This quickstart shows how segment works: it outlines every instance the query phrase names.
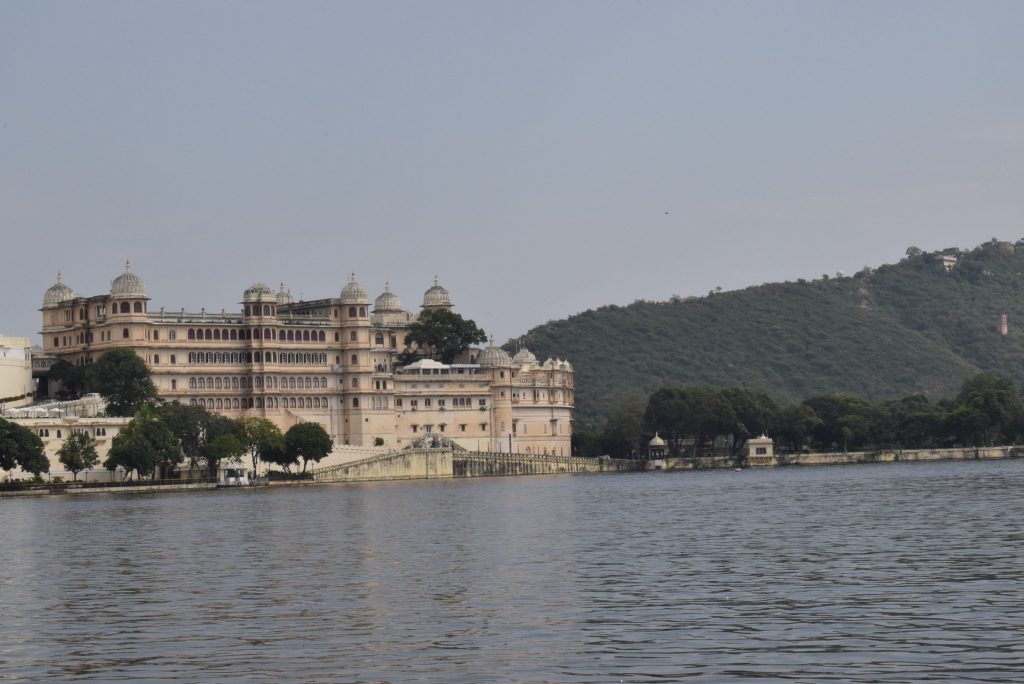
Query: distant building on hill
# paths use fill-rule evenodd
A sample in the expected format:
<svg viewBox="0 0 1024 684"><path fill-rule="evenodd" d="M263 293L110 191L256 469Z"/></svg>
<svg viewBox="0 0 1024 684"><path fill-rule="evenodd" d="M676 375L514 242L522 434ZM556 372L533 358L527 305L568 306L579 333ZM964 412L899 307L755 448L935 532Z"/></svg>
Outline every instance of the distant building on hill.
<svg viewBox="0 0 1024 684"><path fill-rule="evenodd" d="M955 267L958 261L957 255L951 254L940 254L936 256L936 262L947 272L951 272Z"/></svg>
<svg viewBox="0 0 1024 684"><path fill-rule="evenodd" d="M405 367L397 365L408 327L419 315L404 309L388 285L372 304L354 274L336 297L296 302L282 284L278 292L259 282L243 291L240 311L227 313L151 311L143 280L127 265L106 294L80 296L59 278L44 294L42 309L44 352L74 364L88 364L110 349L131 348L148 364L161 397L203 407L225 415L266 417L283 429L302 421L319 421L339 445L372 446L378 441L398 449L429 435L444 436L464 449L569 455L574 403L573 369L567 360L551 359L541 362L525 348L513 357L492 343L484 349L470 349L450 365L426 359ZM424 294L421 309L452 310L451 295L436 281Z"/></svg>

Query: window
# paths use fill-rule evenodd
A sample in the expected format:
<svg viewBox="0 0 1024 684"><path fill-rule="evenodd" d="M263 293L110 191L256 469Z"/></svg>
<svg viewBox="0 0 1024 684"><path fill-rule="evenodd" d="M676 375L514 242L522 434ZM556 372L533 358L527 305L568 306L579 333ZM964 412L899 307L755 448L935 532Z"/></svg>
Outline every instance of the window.
<svg viewBox="0 0 1024 684"><path fill-rule="evenodd" d="M358 364L358 357L356 354L352 354L350 358L350 362L353 366Z"/></svg>
<svg viewBox="0 0 1024 684"><path fill-rule="evenodd" d="M171 329L168 334L169 338L172 342L176 340L176 330Z"/></svg>
<svg viewBox="0 0 1024 684"><path fill-rule="evenodd" d="M159 330L154 330L153 332L152 339L154 340L158 340L160 339Z"/></svg>
<svg viewBox="0 0 1024 684"><path fill-rule="evenodd" d="M384 344L384 337L382 333L377 333L375 337L375 344L378 346L383 346Z"/></svg>
<svg viewBox="0 0 1024 684"><path fill-rule="evenodd" d="M467 426L466 424L460 424L459 427L460 432L466 432Z"/></svg>
<svg viewBox="0 0 1024 684"><path fill-rule="evenodd" d="M334 334L334 341L337 342L340 340L338 331L337 333L336 331Z"/></svg>
<svg viewBox="0 0 1024 684"><path fill-rule="evenodd" d="M351 331L350 334L350 341L355 342L357 341L357 335L356 331Z"/></svg>
<svg viewBox="0 0 1024 684"><path fill-rule="evenodd" d="M350 318L355 318L356 316L356 307L349 307L348 312L349 319Z"/></svg>
<svg viewBox="0 0 1024 684"><path fill-rule="evenodd" d="M397 337L393 335L391 336L390 337L390 347L393 348L397 348Z"/></svg>
<svg viewBox="0 0 1024 684"><path fill-rule="evenodd" d="M170 364L172 364L172 365L176 363L176 355L172 354L171 356L170 354Z"/></svg>
<svg viewBox="0 0 1024 684"><path fill-rule="evenodd" d="M160 362L160 357L157 353L157 355L154 355L153 360L154 358L154 364L159 364Z"/></svg>
<svg viewBox="0 0 1024 684"><path fill-rule="evenodd" d="M177 389L176 379L172 379L171 382L171 389L173 390Z"/></svg>
<svg viewBox="0 0 1024 684"><path fill-rule="evenodd" d="M415 433L419 430L418 429L419 426L414 424L411 427L412 432Z"/></svg>
<svg viewBox="0 0 1024 684"><path fill-rule="evenodd" d="M352 407L355 408L359 408L359 399L360 398L356 397L352 399Z"/></svg>
<svg viewBox="0 0 1024 684"><path fill-rule="evenodd" d="M403 406L403 400L400 398L396 398L395 401L395 407L398 408L402 408Z"/></svg>
<svg viewBox="0 0 1024 684"><path fill-rule="evenodd" d="M766 455L767 453L767 448L765 447L756 447L755 451L756 455Z"/></svg>
<svg viewBox="0 0 1024 684"><path fill-rule="evenodd" d="M124 339L128 339L130 334L129 335L129 330L128 328L124 328L122 332L122 336Z"/></svg>

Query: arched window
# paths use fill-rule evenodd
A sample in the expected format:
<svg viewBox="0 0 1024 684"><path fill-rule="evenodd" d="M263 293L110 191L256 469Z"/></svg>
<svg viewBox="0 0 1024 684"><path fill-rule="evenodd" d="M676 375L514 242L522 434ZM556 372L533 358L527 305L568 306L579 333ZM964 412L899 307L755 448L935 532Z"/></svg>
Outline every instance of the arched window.
<svg viewBox="0 0 1024 684"><path fill-rule="evenodd" d="M231 384L232 388L234 389L238 389L239 387L239 378L237 377L232 377Z"/></svg>
<svg viewBox="0 0 1024 684"><path fill-rule="evenodd" d="M313 408L312 401L312 399L307 397L305 401L306 407L307 408Z"/></svg>
<svg viewBox="0 0 1024 684"><path fill-rule="evenodd" d="M171 382L171 388L172 390L176 390L177 388L176 379L172 379Z"/></svg>
<svg viewBox="0 0 1024 684"><path fill-rule="evenodd" d="M359 382L358 378L352 378L351 383L351 387L354 388L358 388L359 386Z"/></svg>
<svg viewBox="0 0 1024 684"><path fill-rule="evenodd" d="M288 379L288 387L291 388L295 388L296 386L294 377Z"/></svg>
<svg viewBox="0 0 1024 684"><path fill-rule="evenodd" d="M320 401L319 397L315 397L314 399L313 397L313 408L319 409L320 407Z"/></svg>
<svg viewBox="0 0 1024 684"><path fill-rule="evenodd" d="M267 328L266 327L263 331L263 339L272 339L272 333L271 329Z"/></svg>
<svg viewBox="0 0 1024 684"><path fill-rule="evenodd" d="M327 381L326 377L321 377L321 382L320 386L325 389L327 388Z"/></svg>
<svg viewBox="0 0 1024 684"><path fill-rule="evenodd" d="M323 343L326 339L324 331L319 331L318 336L318 340Z"/></svg>
<svg viewBox="0 0 1024 684"><path fill-rule="evenodd" d="M352 400L352 407L355 408L359 408L359 398L355 396Z"/></svg>
<svg viewBox="0 0 1024 684"><path fill-rule="evenodd" d="M349 307L348 312L348 314L349 318L355 318L356 316L356 307Z"/></svg>
<svg viewBox="0 0 1024 684"><path fill-rule="evenodd" d="M217 409L221 409L223 408L223 404L221 399L216 399L215 404L215 408Z"/></svg>
<svg viewBox="0 0 1024 684"><path fill-rule="evenodd" d="M218 364L222 363L222 357L220 352L214 354L214 362Z"/></svg>
<svg viewBox="0 0 1024 684"><path fill-rule="evenodd" d="M303 341L310 341L310 335L308 330L304 330L306 331L303 331Z"/></svg>
<svg viewBox="0 0 1024 684"><path fill-rule="evenodd" d="M196 378L192 377L189 380L189 385L190 389L196 389L197 385L197 383Z"/></svg>
<svg viewBox="0 0 1024 684"><path fill-rule="evenodd" d="M254 379L254 383L256 388L262 388L263 384L263 382L262 377L258 376Z"/></svg>
<svg viewBox="0 0 1024 684"><path fill-rule="evenodd" d="M122 336L124 339L128 339L130 335L129 330L128 328L124 328L122 332Z"/></svg>
<svg viewBox="0 0 1024 684"><path fill-rule="evenodd" d="M254 362L259 363L261 362L261 353L259 352L255 352L254 357Z"/></svg>
<svg viewBox="0 0 1024 684"><path fill-rule="evenodd" d="M352 365L357 365L358 363L358 357L356 354L352 354L350 358L350 361Z"/></svg>
<svg viewBox="0 0 1024 684"><path fill-rule="evenodd" d="M230 340L237 340L237 330L233 329L230 332Z"/></svg>
<svg viewBox="0 0 1024 684"><path fill-rule="evenodd" d="M315 388L319 388L320 386L318 377L314 377L313 379L312 377L312 387Z"/></svg>
<svg viewBox="0 0 1024 684"><path fill-rule="evenodd" d="M291 398L290 401L290 407L293 408L297 408L297 403L295 398Z"/></svg>
<svg viewBox="0 0 1024 684"><path fill-rule="evenodd" d="M214 384L216 389L222 389L222 381L220 377L216 378Z"/></svg>
<svg viewBox="0 0 1024 684"><path fill-rule="evenodd" d="M120 313L130 313L130 306L128 302L122 302L120 305Z"/></svg>
<svg viewBox="0 0 1024 684"><path fill-rule="evenodd" d="M207 352L205 356L206 358L206 363L213 363L214 354L211 352Z"/></svg>
<svg viewBox="0 0 1024 684"><path fill-rule="evenodd" d="M351 331L350 334L350 341L354 342L357 341L357 335L356 331Z"/></svg>
<svg viewBox="0 0 1024 684"><path fill-rule="evenodd" d="M193 329L188 329L187 335L187 339L190 340L194 340L196 336L195 335L195 330Z"/></svg>
<svg viewBox="0 0 1024 684"><path fill-rule="evenodd" d="M137 313L142 313L143 311L142 303L137 301L138 302L134 302L134 312Z"/></svg>
<svg viewBox="0 0 1024 684"><path fill-rule="evenodd" d="M232 408L237 409L239 408L239 400L236 398L232 400Z"/></svg>
<svg viewBox="0 0 1024 684"><path fill-rule="evenodd" d="M222 333L221 334L220 339L227 341L229 338L229 332L226 328L220 332Z"/></svg>
<svg viewBox="0 0 1024 684"><path fill-rule="evenodd" d="M383 346L384 344L384 337L382 333L377 333L375 337L375 344L378 346Z"/></svg>
<svg viewBox="0 0 1024 684"><path fill-rule="evenodd" d="M328 408L328 401L327 397L322 397L321 400L321 406L324 408Z"/></svg>
<svg viewBox="0 0 1024 684"><path fill-rule="evenodd" d="M264 304L262 308L262 313L265 317L270 315L270 309L269 305Z"/></svg>
<svg viewBox="0 0 1024 684"><path fill-rule="evenodd" d="M263 399L259 397L255 399L255 407L258 408L263 408Z"/></svg>
<svg viewBox="0 0 1024 684"><path fill-rule="evenodd" d="M361 317L365 317L366 315L366 308L364 307L359 307L359 316Z"/></svg>

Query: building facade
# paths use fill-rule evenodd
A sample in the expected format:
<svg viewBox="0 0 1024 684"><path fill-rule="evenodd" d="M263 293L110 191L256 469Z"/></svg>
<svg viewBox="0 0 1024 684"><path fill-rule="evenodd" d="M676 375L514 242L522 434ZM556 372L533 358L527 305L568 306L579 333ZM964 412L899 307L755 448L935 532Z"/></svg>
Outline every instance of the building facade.
<svg viewBox="0 0 1024 684"><path fill-rule="evenodd" d="M32 359L30 343L27 337L9 337L0 335L0 407L16 407L31 403L34 391L34 385L32 377Z"/></svg>
<svg viewBox="0 0 1024 684"><path fill-rule="evenodd" d="M419 315L404 309L388 285L372 304L354 274L337 297L295 302L282 285L278 292L259 282L244 291L239 312L227 313L152 311L143 280L127 266L113 281L109 293L82 297L59 278L45 293L42 308L43 352L74 364L89 364L111 348L131 348L147 363L161 398L204 407L230 417L253 416L268 418L284 430L300 421L318 421L339 445L405 447L414 442L448 440L470 450L570 455L573 401L573 369L567 360L551 359L541 363L525 348L512 357L493 343L481 350L470 349L452 365L425 359L404 367L397 365L408 327ZM451 295L436 281L424 294L422 309L453 309Z"/></svg>

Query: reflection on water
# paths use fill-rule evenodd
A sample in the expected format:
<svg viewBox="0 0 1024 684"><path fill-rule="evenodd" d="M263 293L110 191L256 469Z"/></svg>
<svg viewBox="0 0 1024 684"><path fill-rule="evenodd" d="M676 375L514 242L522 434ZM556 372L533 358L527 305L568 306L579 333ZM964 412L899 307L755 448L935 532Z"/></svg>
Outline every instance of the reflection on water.
<svg viewBox="0 0 1024 684"><path fill-rule="evenodd" d="M508 681L627 682L786 679L800 681L1019 681L1024 667L1024 555L1022 541L1024 462L1008 461L794 469L414 482L242 491L0 500L0 680L199 681Z"/></svg>

